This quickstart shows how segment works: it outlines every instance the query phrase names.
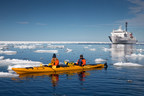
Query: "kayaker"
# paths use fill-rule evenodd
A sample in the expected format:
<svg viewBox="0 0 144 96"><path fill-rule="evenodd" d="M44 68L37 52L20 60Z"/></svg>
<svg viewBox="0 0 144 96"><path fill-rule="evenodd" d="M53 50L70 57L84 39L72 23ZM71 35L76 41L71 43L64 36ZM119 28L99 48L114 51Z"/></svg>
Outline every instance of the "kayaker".
<svg viewBox="0 0 144 96"><path fill-rule="evenodd" d="M51 60L51 65L54 66L58 67L59 65L59 61L57 57L56 59L56 54L53 54L53 56Z"/></svg>
<svg viewBox="0 0 144 96"><path fill-rule="evenodd" d="M86 61L83 57L83 55L80 55L80 60L79 58L76 64L80 66L82 66L86 65Z"/></svg>

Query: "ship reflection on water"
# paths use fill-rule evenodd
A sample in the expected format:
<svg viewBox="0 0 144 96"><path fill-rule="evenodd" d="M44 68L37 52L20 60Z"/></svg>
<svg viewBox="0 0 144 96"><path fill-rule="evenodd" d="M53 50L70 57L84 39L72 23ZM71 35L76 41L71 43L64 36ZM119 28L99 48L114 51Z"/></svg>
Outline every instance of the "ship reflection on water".
<svg viewBox="0 0 144 96"><path fill-rule="evenodd" d="M127 57L126 59L126 55L130 55L133 54L135 49L133 44L111 44L111 55L112 61L124 62L128 62Z"/></svg>

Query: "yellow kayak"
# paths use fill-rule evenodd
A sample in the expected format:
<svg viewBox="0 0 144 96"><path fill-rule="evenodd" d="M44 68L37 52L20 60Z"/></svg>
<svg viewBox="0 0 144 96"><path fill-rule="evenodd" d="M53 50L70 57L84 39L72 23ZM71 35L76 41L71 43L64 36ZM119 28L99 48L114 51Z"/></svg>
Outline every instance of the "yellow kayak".
<svg viewBox="0 0 144 96"><path fill-rule="evenodd" d="M92 65L78 66L76 65L64 67L52 68L48 66L43 66L33 67L19 68L12 68L12 70L16 72L18 74L34 73L40 73L55 72L61 72L70 71L81 70L81 71L90 69L101 68L107 67L107 64L98 64L96 65Z"/></svg>

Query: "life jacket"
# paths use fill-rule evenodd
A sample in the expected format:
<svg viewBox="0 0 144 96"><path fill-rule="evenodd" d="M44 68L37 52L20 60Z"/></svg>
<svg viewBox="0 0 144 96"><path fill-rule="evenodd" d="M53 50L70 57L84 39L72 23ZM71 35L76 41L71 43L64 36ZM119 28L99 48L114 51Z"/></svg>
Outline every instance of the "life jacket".
<svg viewBox="0 0 144 96"><path fill-rule="evenodd" d="M86 65L86 61L83 57L82 59L78 59L77 63L75 64L79 64L77 65L82 66Z"/></svg>
<svg viewBox="0 0 144 96"><path fill-rule="evenodd" d="M57 66L59 65L59 60L56 58L52 58L51 63L53 67L54 65Z"/></svg>

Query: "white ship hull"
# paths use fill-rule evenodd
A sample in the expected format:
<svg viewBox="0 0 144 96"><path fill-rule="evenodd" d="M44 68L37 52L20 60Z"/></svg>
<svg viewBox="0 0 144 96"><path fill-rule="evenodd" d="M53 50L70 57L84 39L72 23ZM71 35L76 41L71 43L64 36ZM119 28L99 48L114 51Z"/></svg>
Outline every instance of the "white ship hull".
<svg viewBox="0 0 144 96"><path fill-rule="evenodd" d="M109 36L110 41L114 44L133 44L137 43L137 39L136 41L135 38L129 39L131 38L122 38Z"/></svg>
<svg viewBox="0 0 144 96"><path fill-rule="evenodd" d="M111 36L109 36L110 41L114 44L134 44L138 41L136 39L131 32L127 32L127 22L126 25L126 30L122 30L121 26L118 28L120 29L114 30L111 32Z"/></svg>

